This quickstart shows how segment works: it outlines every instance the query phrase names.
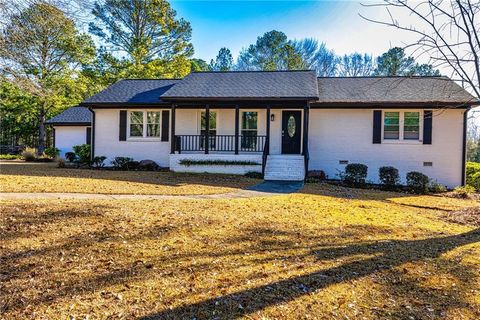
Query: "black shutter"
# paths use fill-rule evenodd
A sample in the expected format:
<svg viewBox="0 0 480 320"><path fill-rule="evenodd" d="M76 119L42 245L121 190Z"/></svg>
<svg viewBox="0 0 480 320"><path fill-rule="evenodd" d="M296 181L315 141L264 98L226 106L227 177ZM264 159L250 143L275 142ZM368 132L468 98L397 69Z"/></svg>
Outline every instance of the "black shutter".
<svg viewBox="0 0 480 320"><path fill-rule="evenodd" d="M381 142L381 132L382 124L381 126L382 118L382 111L380 110L374 110L373 113L373 143L376 144L380 144Z"/></svg>
<svg viewBox="0 0 480 320"><path fill-rule="evenodd" d="M120 110L120 114L119 133L119 140L122 141L126 141L127 117L127 111L125 110Z"/></svg>
<svg viewBox="0 0 480 320"><path fill-rule="evenodd" d="M86 130L86 144L91 145L91 127L87 127Z"/></svg>
<svg viewBox="0 0 480 320"><path fill-rule="evenodd" d="M432 120L433 114L431 110L425 110L424 113L423 133L423 144L432 144Z"/></svg>
<svg viewBox="0 0 480 320"><path fill-rule="evenodd" d="M163 110L162 113L161 122L162 120L161 129L161 141L169 141L169 111L167 110Z"/></svg>

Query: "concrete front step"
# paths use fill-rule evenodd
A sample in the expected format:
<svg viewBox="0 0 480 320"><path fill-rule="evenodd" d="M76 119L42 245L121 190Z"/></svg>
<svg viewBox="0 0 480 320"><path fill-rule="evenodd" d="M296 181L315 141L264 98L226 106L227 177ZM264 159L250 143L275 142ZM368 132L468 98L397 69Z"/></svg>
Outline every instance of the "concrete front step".
<svg viewBox="0 0 480 320"><path fill-rule="evenodd" d="M302 155L269 155L267 159L264 180L293 181L300 181L304 180L305 172L304 163L304 159Z"/></svg>

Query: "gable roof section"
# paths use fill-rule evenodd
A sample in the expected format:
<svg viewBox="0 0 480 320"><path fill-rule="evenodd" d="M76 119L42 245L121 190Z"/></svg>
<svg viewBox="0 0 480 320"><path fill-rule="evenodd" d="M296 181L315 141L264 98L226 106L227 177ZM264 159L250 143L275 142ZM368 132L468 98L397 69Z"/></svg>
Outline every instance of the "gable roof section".
<svg viewBox="0 0 480 320"><path fill-rule="evenodd" d="M318 89L315 72L313 71L251 71L233 71L231 72L195 72L188 75L181 81L167 91L162 95L162 99L175 100L279 100L316 100L318 97Z"/></svg>
<svg viewBox="0 0 480 320"><path fill-rule="evenodd" d="M327 104L337 105L346 104L361 107L367 104L372 105L419 104L444 105L459 106L473 104L478 104L478 100L453 81L446 77L339 77L335 78L331 78L318 78L319 100L311 105L322 107L321 106Z"/></svg>
<svg viewBox="0 0 480 320"><path fill-rule="evenodd" d="M124 80L120 80L99 93L83 101L81 105L112 104L120 104L124 105L133 104L161 104L165 102L160 99L160 96L181 80L169 79L170 80L162 79L126 79Z"/></svg>
<svg viewBox="0 0 480 320"><path fill-rule="evenodd" d="M45 124L60 125L90 125L92 120L92 114L88 108L79 106L74 106L67 109L61 113L50 119Z"/></svg>

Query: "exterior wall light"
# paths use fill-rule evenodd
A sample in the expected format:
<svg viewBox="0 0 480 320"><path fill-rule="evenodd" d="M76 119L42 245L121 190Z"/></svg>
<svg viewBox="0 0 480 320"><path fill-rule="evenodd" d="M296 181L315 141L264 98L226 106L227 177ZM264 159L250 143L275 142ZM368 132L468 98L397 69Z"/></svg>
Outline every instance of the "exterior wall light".
<svg viewBox="0 0 480 320"><path fill-rule="evenodd" d="M271 114L270 119L271 117L271 122L274 122L275 120L275 114Z"/></svg>

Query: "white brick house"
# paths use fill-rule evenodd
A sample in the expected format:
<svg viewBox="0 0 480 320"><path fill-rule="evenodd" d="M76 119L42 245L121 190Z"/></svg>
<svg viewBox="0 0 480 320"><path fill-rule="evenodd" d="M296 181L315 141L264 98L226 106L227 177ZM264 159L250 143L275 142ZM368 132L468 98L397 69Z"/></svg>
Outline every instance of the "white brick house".
<svg viewBox="0 0 480 320"><path fill-rule="evenodd" d="M393 166L399 169L402 180L408 171L420 171L450 188L464 183L466 115L469 108L479 102L447 77L387 77L317 78L313 71L279 71L275 72L209 72L193 73L181 80L122 80L83 102L92 112L92 154L107 156L110 160L117 156L127 156L137 160L150 159L175 171L201 171L243 174L248 171L265 171L265 179L302 180L308 170L323 170L331 179L349 163L362 163L368 166L370 181L378 181L378 169L382 166ZM181 165L186 162L207 161L202 165ZM214 160L232 164L226 166L207 163Z"/></svg>

